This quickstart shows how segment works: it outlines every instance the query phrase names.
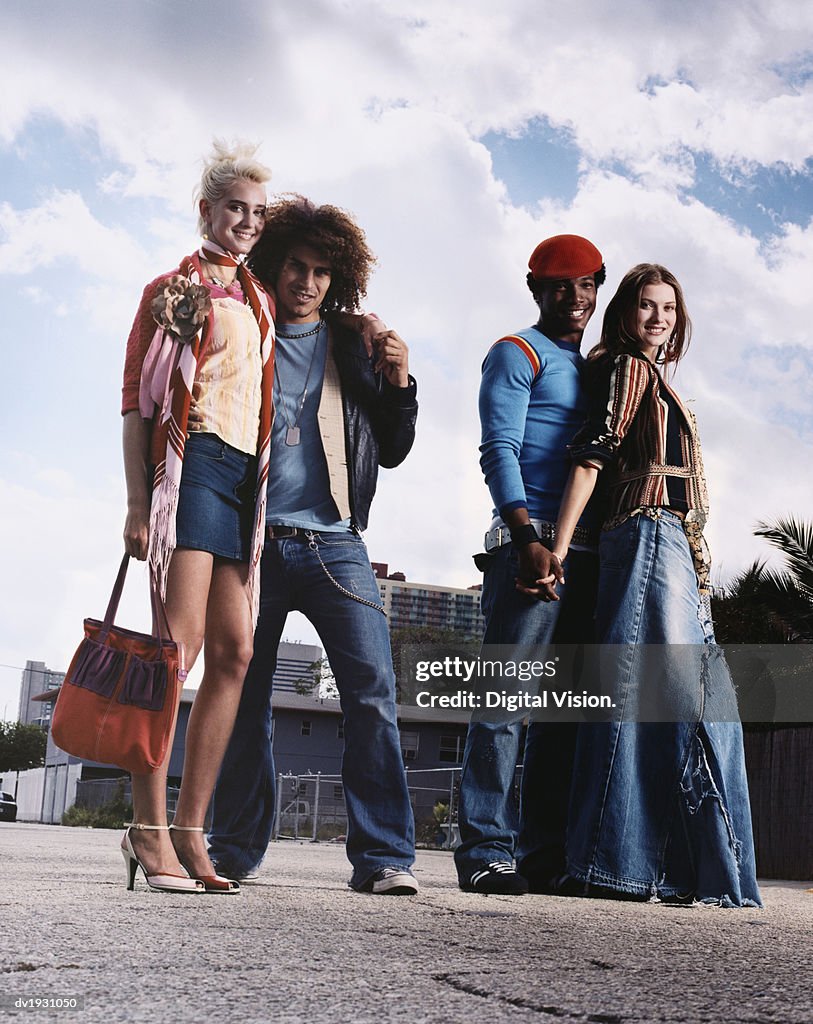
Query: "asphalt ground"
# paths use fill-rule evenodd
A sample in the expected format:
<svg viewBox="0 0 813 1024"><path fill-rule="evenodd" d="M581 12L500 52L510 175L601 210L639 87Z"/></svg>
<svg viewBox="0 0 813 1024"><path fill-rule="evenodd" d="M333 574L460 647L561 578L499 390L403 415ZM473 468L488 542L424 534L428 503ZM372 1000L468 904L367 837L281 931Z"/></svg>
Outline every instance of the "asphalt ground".
<svg viewBox="0 0 813 1024"><path fill-rule="evenodd" d="M761 1024L813 1022L813 883L764 883L765 910L670 906L572 898L479 896L458 891L450 853L420 851L415 869L422 891L415 898L360 895L347 889L349 870L342 845L289 842L273 843L258 881L236 897L167 895L148 891L139 873L135 893L126 892L119 832L0 822L0 1018L110 1024L117 1022L241 1022L375 1024L386 1022L450 1022L464 1024L507 1022L625 1022ZM30 1008L36 1000L82 1000L85 1008Z"/></svg>

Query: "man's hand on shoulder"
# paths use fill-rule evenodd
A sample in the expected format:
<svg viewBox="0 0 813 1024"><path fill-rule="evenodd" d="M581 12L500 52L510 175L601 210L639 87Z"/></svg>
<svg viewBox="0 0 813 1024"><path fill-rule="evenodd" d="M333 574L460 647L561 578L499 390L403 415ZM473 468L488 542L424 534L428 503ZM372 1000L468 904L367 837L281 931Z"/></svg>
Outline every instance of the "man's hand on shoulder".
<svg viewBox="0 0 813 1024"><path fill-rule="evenodd" d="M375 313L356 314L352 313L341 313L334 316L339 323L359 333L368 356L372 358L375 372L382 372L392 387L405 388L409 386L408 351L407 346L396 332L388 329L385 322Z"/></svg>
<svg viewBox="0 0 813 1024"><path fill-rule="evenodd" d="M374 370L382 373L387 380L393 387L406 388L409 384L408 349L402 338L393 330L383 330L376 334L372 341L374 356Z"/></svg>

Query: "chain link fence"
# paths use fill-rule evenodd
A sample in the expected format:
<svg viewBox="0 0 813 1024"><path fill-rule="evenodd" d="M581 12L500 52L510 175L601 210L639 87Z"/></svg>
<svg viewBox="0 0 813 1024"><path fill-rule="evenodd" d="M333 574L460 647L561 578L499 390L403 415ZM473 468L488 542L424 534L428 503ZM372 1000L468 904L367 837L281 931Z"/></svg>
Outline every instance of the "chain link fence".
<svg viewBox="0 0 813 1024"><path fill-rule="evenodd" d="M76 786L76 806L91 809L100 809L122 795L126 803L132 804L130 776L121 776L113 778L93 779L79 781ZM167 785L167 803L168 819L173 820L180 788Z"/></svg>
<svg viewBox="0 0 813 1024"><path fill-rule="evenodd" d="M337 774L302 774L280 773L277 777L277 800L272 838L308 840L315 842L344 842L347 834L347 814L342 777ZM458 811L461 767L455 766L450 768L406 769L407 785L416 827L416 841L419 846L440 849L453 849L459 844ZM87 780L77 783L76 802L79 807L100 808L121 795L128 804L131 800L129 777L111 779ZM167 786L168 819L173 820L179 791L176 787ZM207 815L206 826L211 818Z"/></svg>
<svg viewBox="0 0 813 1024"><path fill-rule="evenodd" d="M282 774L277 775L277 802L273 838L308 839L312 841L345 841L347 829L347 814L341 775L309 774L302 775ZM451 849L459 842L457 813L460 767L406 770L407 784L416 824L416 839L420 845Z"/></svg>

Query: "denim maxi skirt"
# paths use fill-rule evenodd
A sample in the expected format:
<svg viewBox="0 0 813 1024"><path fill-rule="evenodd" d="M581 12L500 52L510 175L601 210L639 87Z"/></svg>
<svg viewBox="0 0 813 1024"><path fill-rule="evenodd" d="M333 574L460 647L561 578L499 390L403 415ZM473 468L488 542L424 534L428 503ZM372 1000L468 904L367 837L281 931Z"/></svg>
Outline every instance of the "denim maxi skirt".
<svg viewBox="0 0 813 1024"><path fill-rule="evenodd" d="M722 651L715 644L708 602L699 594L690 551L680 518L662 508L655 519L640 513L602 534L596 623L601 649L602 668L610 667L609 678L602 674L602 692L611 689L624 721L579 725L567 838L568 874L583 882L642 897L681 898L730 907L762 905L756 881L752 828L741 730L732 681ZM647 689L657 688L656 713L647 714ZM675 709L666 717L663 708Z"/></svg>
<svg viewBox="0 0 813 1024"><path fill-rule="evenodd" d="M176 518L176 547L207 551L217 556L247 562L249 558L254 519L257 457L239 451L212 433L193 433L186 439Z"/></svg>

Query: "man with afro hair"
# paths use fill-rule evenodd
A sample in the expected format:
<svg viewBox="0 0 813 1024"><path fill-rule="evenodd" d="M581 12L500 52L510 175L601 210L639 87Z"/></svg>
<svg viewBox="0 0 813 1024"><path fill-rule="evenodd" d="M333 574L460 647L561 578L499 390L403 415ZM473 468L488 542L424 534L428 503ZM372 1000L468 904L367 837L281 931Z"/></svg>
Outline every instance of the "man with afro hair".
<svg viewBox="0 0 813 1024"><path fill-rule="evenodd" d="M261 610L237 719L215 794L210 840L212 857L222 875L250 881L267 850L275 815L275 775L271 738L271 689L280 639L289 611L301 611L317 628L343 704L345 746L342 775L348 820L347 853L353 868L349 886L358 891L392 895L415 894L419 888L410 870L414 860L414 826L403 765L395 704L395 685L387 621L361 532L366 528L379 468L400 465L412 447L417 413L416 385L408 370L408 350L402 339L373 316L355 317L375 260L362 231L347 213L330 205L317 206L299 195L285 195L270 204L263 236L252 252L250 266L276 300L275 410L267 498L267 531L262 563Z"/></svg>

